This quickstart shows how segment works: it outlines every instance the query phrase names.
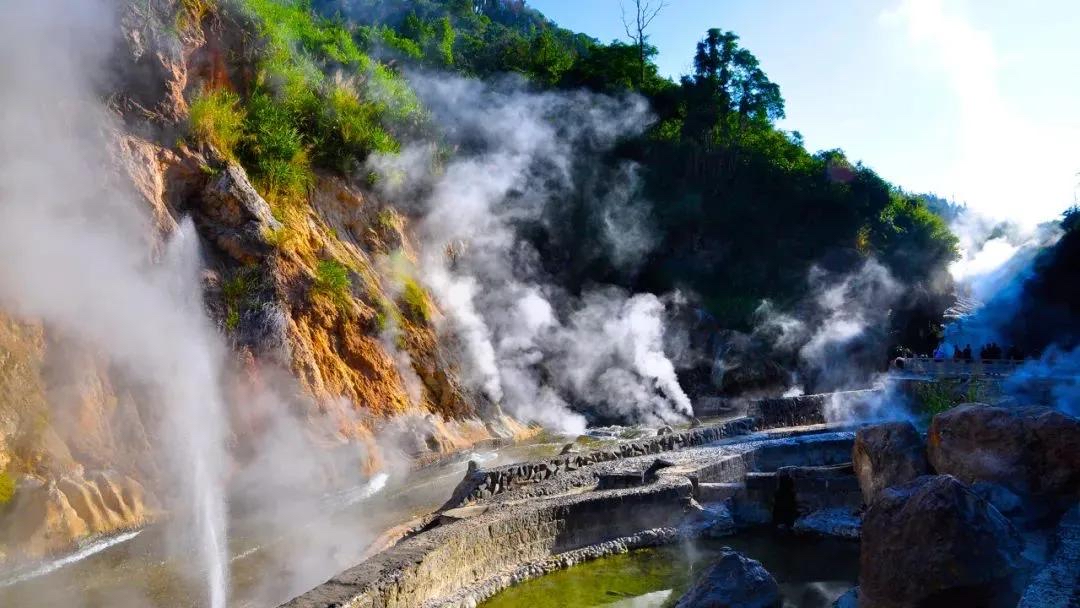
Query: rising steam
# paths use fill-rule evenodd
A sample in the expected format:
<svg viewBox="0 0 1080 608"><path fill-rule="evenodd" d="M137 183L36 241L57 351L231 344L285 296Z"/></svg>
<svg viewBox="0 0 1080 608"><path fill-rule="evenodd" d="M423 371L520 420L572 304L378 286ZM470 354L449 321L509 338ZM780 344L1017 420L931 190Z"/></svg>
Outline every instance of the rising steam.
<svg viewBox="0 0 1080 608"><path fill-rule="evenodd" d="M883 350L890 312L902 293L902 288L887 268L872 258L862 263L856 270L846 274L829 273L817 267L812 268L808 277L808 295L795 312L780 311L767 301L758 308L754 338L769 345L774 356L796 360L798 370L789 389L789 395L799 395L806 385L814 386L814 392L865 388L872 383L873 370L880 368L887 355Z"/></svg>
<svg viewBox="0 0 1080 608"><path fill-rule="evenodd" d="M636 422L674 421L691 414L691 406L663 349L665 310L659 298L645 294L634 295L607 288L591 288L580 294L565 293L541 268L537 251L522 235L523 225L565 222L557 208L576 196L596 196L594 208L602 209L601 230L594 240L617 269L631 267L654 243L641 196L636 165L622 162L611 172L602 170L604 156L622 138L639 133L650 121L645 102L639 97L618 98L581 92L536 92L514 77L492 83L415 73L410 79L456 153L451 161L441 166L432 147L417 145L396 156L375 158L370 165L384 178L384 191L396 200L416 200L413 212L422 217L419 229L425 249L420 272L448 317L446 321L461 340L468 381L521 418L571 432L582 432L587 421L576 406L587 404L592 415Z"/></svg>
<svg viewBox="0 0 1080 608"><path fill-rule="evenodd" d="M227 461L222 397L218 388L223 349L202 310L198 243L189 224L173 237L160 261L152 260L145 236L154 232L129 196L109 186L108 169L101 162L113 122L93 94L93 81L113 44L112 7L102 1L48 1L10 4L0 27L0 108L0 287L2 308L24 317L42 319L48 326L99 348L136 383L145 388L162 420L160 452L173 490L166 498L172 511L178 555L196 556L198 576L207 580L207 601L214 608L225 607L228 570L225 549L224 467Z"/></svg>

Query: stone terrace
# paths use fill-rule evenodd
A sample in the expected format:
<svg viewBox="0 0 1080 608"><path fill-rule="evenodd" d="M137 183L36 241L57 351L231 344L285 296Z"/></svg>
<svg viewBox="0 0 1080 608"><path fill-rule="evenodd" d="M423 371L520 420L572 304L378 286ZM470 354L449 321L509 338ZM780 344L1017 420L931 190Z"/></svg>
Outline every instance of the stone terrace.
<svg viewBox="0 0 1080 608"><path fill-rule="evenodd" d="M606 450L566 455L546 461L470 472L442 511L422 530L285 605L289 608L353 608L458 607L473 606L512 584L595 557L632 548L666 543L693 533L686 523L702 512L695 499L722 486L737 492L749 472L774 472L782 467L835 465L849 462L854 435L850 430L820 425L802 428L752 432L754 422L771 420L759 410L759 416L621 444ZM814 417L814 413L785 402L772 420ZM821 408L819 400L801 400L806 408Z"/></svg>

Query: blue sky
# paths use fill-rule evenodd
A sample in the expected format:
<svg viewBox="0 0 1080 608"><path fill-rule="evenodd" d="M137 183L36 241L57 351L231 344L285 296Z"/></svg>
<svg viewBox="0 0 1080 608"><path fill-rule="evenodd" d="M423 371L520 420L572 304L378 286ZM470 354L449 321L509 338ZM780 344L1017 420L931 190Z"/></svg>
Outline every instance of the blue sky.
<svg viewBox="0 0 1080 608"><path fill-rule="evenodd" d="M1080 169L1080 0L668 0L669 5L652 24L650 41L660 49L658 63L665 74L676 77L689 71L696 41L709 26L735 31L781 88L787 103L787 118L780 127L801 131L810 150L843 148L853 160L861 160L889 180L909 190L937 192L991 216L1030 224L1057 216L1075 201ZM625 37L620 18L619 0L530 0L530 4L564 27L589 34L604 41Z"/></svg>

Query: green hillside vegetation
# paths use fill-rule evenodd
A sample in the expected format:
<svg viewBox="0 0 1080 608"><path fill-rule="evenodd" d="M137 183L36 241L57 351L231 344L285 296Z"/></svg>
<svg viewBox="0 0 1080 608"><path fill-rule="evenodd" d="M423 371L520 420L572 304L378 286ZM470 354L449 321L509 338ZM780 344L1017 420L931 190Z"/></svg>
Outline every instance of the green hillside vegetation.
<svg viewBox="0 0 1080 608"><path fill-rule="evenodd" d="M609 162L633 160L641 165L649 216L660 238L648 257L630 272L615 266L594 243L601 211L590 207L593 197L578 196L564 202L559 212L581 220L569 234L545 225L529 232L550 272L572 291L594 282L616 283L631 289L663 292L678 287L694 292L721 327L747 327L759 301L768 298L784 307L805 295L807 270L816 263L838 271L854 269L869 255L879 259L909 290L894 317L894 341L922 350L935 341L941 314L948 302L947 282L936 280L956 254L956 240L941 217L928 207L926 198L907 193L838 150L810 153L798 133L776 128L785 111L781 89L734 33L714 28L702 33L692 71L677 82L658 75L654 48L619 42L606 43L560 28L520 0L236 0L259 34L255 80L236 105L243 114L243 134L236 139L233 116L226 112L220 122L231 129L206 140L236 141L235 152L272 200L299 197L310 184L312 166L349 172L370 153L398 151L403 137L424 136L429 128L425 111L399 72L403 65L480 77L516 72L540 89L584 89L611 94L639 93L647 99L656 120L644 135L622 143Z"/></svg>

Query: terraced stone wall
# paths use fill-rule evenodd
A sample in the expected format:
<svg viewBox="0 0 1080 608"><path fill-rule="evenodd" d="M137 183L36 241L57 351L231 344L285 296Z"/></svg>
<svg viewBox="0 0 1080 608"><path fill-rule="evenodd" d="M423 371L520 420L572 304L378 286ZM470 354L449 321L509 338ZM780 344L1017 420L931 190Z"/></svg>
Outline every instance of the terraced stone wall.
<svg viewBox="0 0 1080 608"><path fill-rule="evenodd" d="M750 403L746 413L757 421L758 428L765 429L800 426L851 419L867 413L869 408L883 394L879 389L862 390L778 398L761 399Z"/></svg>
<svg viewBox="0 0 1080 608"><path fill-rule="evenodd" d="M680 521L693 490L692 485L685 477L672 477L646 487L568 497L541 503L527 503L502 508L433 529L411 538L355 567L340 574L318 588L286 604L282 608L415 608L419 606L474 606L478 589L489 589L485 596L507 586L498 583L499 576L512 577L522 567L544 568L543 563L555 556L640 534L644 530L674 526Z"/></svg>
<svg viewBox="0 0 1080 608"><path fill-rule="evenodd" d="M576 470L583 466L642 455L655 454L711 443L727 437L747 434L755 428L750 418L740 418L719 425L709 426L623 443L612 447L578 454L570 454L544 460L478 470L471 473L461 482L444 508L451 508L493 496L522 485L545 480L564 472Z"/></svg>

